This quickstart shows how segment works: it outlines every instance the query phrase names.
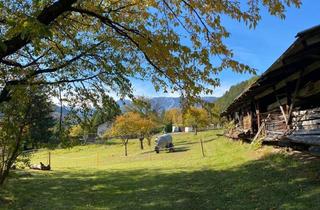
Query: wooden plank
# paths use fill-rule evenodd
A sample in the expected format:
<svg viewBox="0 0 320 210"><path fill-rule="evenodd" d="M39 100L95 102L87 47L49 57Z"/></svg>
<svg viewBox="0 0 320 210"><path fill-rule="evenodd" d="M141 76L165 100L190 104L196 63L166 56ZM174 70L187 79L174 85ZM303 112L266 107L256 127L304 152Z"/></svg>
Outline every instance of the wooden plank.
<svg viewBox="0 0 320 210"><path fill-rule="evenodd" d="M320 124L320 119L315 119L317 120L312 120L304 121L300 124L302 125L316 125Z"/></svg>
<svg viewBox="0 0 320 210"><path fill-rule="evenodd" d="M253 139L251 143L252 144L257 140L260 134L264 128L265 126L265 121L261 124L260 128ZM266 119L267 120L268 119L270 115L268 115Z"/></svg>
<svg viewBox="0 0 320 210"><path fill-rule="evenodd" d="M257 140L260 134L265 126L265 123L263 122L260 127L260 128L253 139L251 143L252 144Z"/></svg>
<svg viewBox="0 0 320 210"><path fill-rule="evenodd" d="M266 131L267 134L280 135L282 135L286 132L282 131L275 131L271 130L273 131L267 130Z"/></svg>
<svg viewBox="0 0 320 210"><path fill-rule="evenodd" d="M254 102L255 108L257 119L257 123L258 131L260 128L261 120L260 116L260 112L259 103L258 102Z"/></svg>
<svg viewBox="0 0 320 210"><path fill-rule="evenodd" d="M277 95L276 94L276 99L278 103L280 109L285 121L285 122L287 126L288 122L287 118L286 113L285 113L283 108Z"/></svg>
<svg viewBox="0 0 320 210"><path fill-rule="evenodd" d="M308 115L306 115L300 118L295 117L291 120L294 122L300 122L304 121L315 120L320 119L320 115L318 114L313 114L315 115L310 114Z"/></svg>
<svg viewBox="0 0 320 210"><path fill-rule="evenodd" d="M280 105L279 107L281 111L285 121L286 126L288 123L288 121L286 115L282 106Z"/></svg>
<svg viewBox="0 0 320 210"><path fill-rule="evenodd" d="M293 109L295 105L296 99L300 85L301 81L302 76L303 77L304 70L303 68L300 72L300 75L296 83L296 85L292 100L292 101L289 108L288 116L287 125L291 122L291 116Z"/></svg>
<svg viewBox="0 0 320 210"><path fill-rule="evenodd" d="M292 135L320 135L320 129L313 130L309 130L301 129L303 130L299 130L293 131Z"/></svg>
<svg viewBox="0 0 320 210"><path fill-rule="evenodd" d="M299 136L291 135L286 137L293 142L298 143L302 143L310 145L315 145L319 146L320 144L320 135L307 135Z"/></svg>

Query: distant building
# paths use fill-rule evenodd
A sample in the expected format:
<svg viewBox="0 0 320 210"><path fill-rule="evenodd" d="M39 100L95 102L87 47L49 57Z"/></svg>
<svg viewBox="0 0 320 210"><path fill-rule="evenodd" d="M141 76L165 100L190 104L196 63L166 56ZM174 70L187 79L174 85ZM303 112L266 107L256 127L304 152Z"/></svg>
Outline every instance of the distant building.
<svg viewBox="0 0 320 210"><path fill-rule="evenodd" d="M181 132L181 127L179 126L173 125L172 128L172 132Z"/></svg>
<svg viewBox="0 0 320 210"><path fill-rule="evenodd" d="M191 127L184 127L184 132L188 132L186 133L190 132L193 132L193 128Z"/></svg>
<svg viewBox="0 0 320 210"><path fill-rule="evenodd" d="M104 123L99 125L97 129L97 136L100 138L102 138L106 131L110 129L112 125L112 123L110 122L106 122Z"/></svg>
<svg viewBox="0 0 320 210"><path fill-rule="evenodd" d="M188 126L179 126L173 125L172 128L172 132L193 132L193 128Z"/></svg>

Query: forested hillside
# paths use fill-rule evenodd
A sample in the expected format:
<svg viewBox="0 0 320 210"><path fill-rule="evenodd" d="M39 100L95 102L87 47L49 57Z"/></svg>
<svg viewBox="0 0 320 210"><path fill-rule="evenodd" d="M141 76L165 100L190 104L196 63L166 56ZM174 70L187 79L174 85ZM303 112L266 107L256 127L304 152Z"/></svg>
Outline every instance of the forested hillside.
<svg viewBox="0 0 320 210"><path fill-rule="evenodd" d="M226 93L215 102L216 106L220 112L224 111L233 101L236 97L240 95L241 93L258 79L258 76L255 76L247 80L232 86L231 87Z"/></svg>

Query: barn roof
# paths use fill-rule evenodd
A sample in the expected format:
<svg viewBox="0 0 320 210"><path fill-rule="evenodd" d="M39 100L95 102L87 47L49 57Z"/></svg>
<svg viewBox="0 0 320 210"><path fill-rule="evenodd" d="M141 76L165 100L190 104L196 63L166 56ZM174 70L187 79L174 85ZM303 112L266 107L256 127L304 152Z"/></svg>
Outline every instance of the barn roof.
<svg viewBox="0 0 320 210"><path fill-rule="evenodd" d="M237 97L221 115L226 115L237 109L240 105L244 103L266 88L272 86L277 83L280 79L289 75L289 74L302 68L306 62L316 59L320 59L320 25L316 26L300 32L296 35L296 39L292 45L265 71L259 78L259 79Z"/></svg>

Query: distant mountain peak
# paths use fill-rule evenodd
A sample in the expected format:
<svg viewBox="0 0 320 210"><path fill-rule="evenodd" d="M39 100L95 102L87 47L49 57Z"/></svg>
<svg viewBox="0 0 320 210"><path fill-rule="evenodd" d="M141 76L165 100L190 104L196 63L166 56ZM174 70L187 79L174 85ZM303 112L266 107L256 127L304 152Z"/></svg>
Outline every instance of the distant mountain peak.
<svg viewBox="0 0 320 210"><path fill-rule="evenodd" d="M150 100L152 108L160 112L175 108L181 108L180 97L152 97L154 98L150 98ZM125 105L130 105L132 101L128 100L118 100L117 102L123 112L125 109ZM217 100L219 98L215 97L212 97L208 96L206 97L202 97L203 100L209 102L213 102Z"/></svg>

